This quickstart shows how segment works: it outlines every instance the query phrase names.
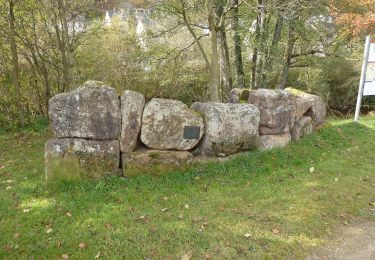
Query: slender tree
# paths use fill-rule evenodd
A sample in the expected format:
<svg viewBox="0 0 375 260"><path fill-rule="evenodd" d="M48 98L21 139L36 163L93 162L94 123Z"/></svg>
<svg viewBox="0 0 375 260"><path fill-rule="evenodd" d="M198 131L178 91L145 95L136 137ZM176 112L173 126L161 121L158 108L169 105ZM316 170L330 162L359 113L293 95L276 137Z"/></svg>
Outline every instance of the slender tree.
<svg viewBox="0 0 375 260"><path fill-rule="evenodd" d="M18 48L16 38L16 20L14 12L14 7L15 3L14 0L9 0L8 4L9 6L9 10L8 14L9 18L9 40L11 48L12 66L12 76L13 84L15 88L16 95L15 100L18 110L18 121L20 126L23 127L25 126L25 118L24 111L22 105L22 97L20 80L19 75L19 67L18 52Z"/></svg>

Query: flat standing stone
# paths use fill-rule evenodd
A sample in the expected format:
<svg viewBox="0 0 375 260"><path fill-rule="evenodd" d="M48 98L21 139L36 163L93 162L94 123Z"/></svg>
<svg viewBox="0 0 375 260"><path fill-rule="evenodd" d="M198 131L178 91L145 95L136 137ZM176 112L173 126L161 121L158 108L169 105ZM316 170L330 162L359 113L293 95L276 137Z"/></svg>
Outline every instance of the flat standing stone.
<svg viewBox="0 0 375 260"><path fill-rule="evenodd" d="M290 143L291 139L291 136L289 132L287 132L285 133L273 135L266 135L260 136L260 150L269 150L274 148L283 147Z"/></svg>
<svg viewBox="0 0 375 260"><path fill-rule="evenodd" d="M248 103L252 104L259 108L260 112L260 122L259 131L261 135L279 134L282 133L289 132L293 126L295 122L295 112L294 99L292 95L288 92L284 90L256 89L250 92L249 96Z"/></svg>
<svg viewBox="0 0 375 260"><path fill-rule="evenodd" d="M206 129L205 135L200 145L200 150L203 155L216 155L223 154L227 155L235 153L242 150L247 150L255 148L258 144L258 129L260 112L256 107L250 104L241 104L219 103L210 102L208 103L201 103L197 102L192 105L192 109L202 114L204 118Z"/></svg>
<svg viewBox="0 0 375 260"><path fill-rule="evenodd" d="M65 137L94 139L98 140L111 139L115 139L119 137L120 133L121 119L120 106L120 102L116 94L115 90L105 85L104 83L95 81L87 81L83 86L68 93L59 94L53 97L49 101L49 117L51 121L51 127L56 137L64 138Z"/></svg>
<svg viewBox="0 0 375 260"><path fill-rule="evenodd" d="M204 133L204 125L202 116L190 109L185 104L180 101L157 98L153 98L150 102L147 103L144 109L142 120L141 135L141 140L147 147L162 150L189 150L193 148L198 144ZM196 134L191 134L193 130Z"/></svg>
<svg viewBox="0 0 375 260"><path fill-rule="evenodd" d="M96 180L106 176L119 174L120 150L118 140L91 140L72 138L55 138L47 141L45 145L45 168L46 178L48 181L61 180L67 180L90 179Z"/></svg>
<svg viewBox="0 0 375 260"><path fill-rule="evenodd" d="M121 136L120 143L122 152L129 152L134 151L137 147L142 121L142 115L145 103L145 97L140 93L129 90L123 92L121 99L121 107L122 121Z"/></svg>
<svg viewBox="0 0 375 260"><path fill-rule="evenodd" d="M180 169L185 166L189 164L192 160L193 156L190 152L186 151L166 151L154 150L141 149L128 153L122 153L123 170L125 177L132 177L138 175L146 174L157 175L162 174L171 170Z"/></svg>
<svg viewBox="0 0 375 260"><path fill-rule="evenodd" d="M322 98L318 96L314 95L295 89L291 88L287 88L286 91L290 92L294 96L295 100L296 108L296 118L297 122L302 116L307 116L311 117L314 123L314 127L318 127L325 123L326 116L327 112L326 109L326 105Z"/></svg>
<svg viewBox="0 0 375 260"><path fill-rule="evenodd" d="M292 141L293 140L298 140L306 136L311 134L314 130L314 123L311 117L304 116L300 118L294 126L291 132Z"/></svg>

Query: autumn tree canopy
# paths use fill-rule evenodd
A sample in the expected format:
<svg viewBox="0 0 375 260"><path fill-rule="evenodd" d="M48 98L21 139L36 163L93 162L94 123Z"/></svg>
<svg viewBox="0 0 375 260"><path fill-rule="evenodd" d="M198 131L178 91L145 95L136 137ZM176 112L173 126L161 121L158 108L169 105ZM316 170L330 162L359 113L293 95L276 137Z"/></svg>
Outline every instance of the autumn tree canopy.
<svg viewBox="0 0 375 260"><path fill-rule="evenodd" d="M335 20L336 24L341 26L341 27L348 35L353 36L361 36L367 34L375 33L375 0L332 0L330 4L331 13Z"/></svg>

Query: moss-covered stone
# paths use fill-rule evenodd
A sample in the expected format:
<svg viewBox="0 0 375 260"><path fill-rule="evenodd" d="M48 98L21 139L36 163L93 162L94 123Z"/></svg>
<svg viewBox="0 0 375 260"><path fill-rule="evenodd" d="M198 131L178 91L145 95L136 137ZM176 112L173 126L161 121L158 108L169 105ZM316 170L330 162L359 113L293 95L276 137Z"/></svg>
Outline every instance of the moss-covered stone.
<svg viewBox="0 0 375 260"><path fill-rule="evenodd" d="M119 140L107 141L102 140L102 141L78 139L72 139L66 138L60 139L57 138L48 140L45 146L45 172L47 181L72 180L91 179L96 180L106 176L120 174L119 163L120 155L119 144Z"/></svg>

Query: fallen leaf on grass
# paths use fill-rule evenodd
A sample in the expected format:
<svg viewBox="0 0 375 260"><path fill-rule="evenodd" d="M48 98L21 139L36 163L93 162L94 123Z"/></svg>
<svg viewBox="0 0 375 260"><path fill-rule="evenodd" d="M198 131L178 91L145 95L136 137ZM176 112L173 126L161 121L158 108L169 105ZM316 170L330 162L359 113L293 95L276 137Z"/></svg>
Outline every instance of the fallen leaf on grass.
<svg viewBox="0 0 375 260"><path fill-rule="evenodd" d="M158 229L155 225L151 227L150 231L154 233L154 231L155 233Z"/></svg>
<svg viewBox="0 0 375 260"><path fill-rule="evenodd" d="M54 229L50 228L46 230L46 233L49 234L53 232L53 230Z"/></svg>
<svg viewBox="0 0 375 260"><path fill-rule="evenodd" d="M72 217L72 213L71 212L67 212L64 214L68 217Z"/></svg>
<svg viewBox="0 0 375 260"><path fill-rule="evenodd" d="M8 244L7 244L3 246L3 250L6 251L11 251L12 250L12 246Z"/></svg>
<svg viewBox="0 0 375 260"><path fill-rule="evenodd" d="M108 229L112 227L112 224L108 223L106 225L105 223L105 228Z"/></svg>
<svg viewBox="0 0 375 260"><path fill-rule="evenodd" d="M187 204L186 203L184 207L186 208L184 209L189 209L189 205Z"/></svg>
<svg viewBox="0 0 375 260"><path fill-rule="evenodd" d="M99 251L95 257L95 259L99 259L100 257L101 252Z"/></svg>
<svg viewBox="0 0 375 260"><path fill-rule="evenodd" d="M61 257L61 259L65 260L69 259L69 255L67 254L62 254Z"/></svg>
<svg viewBox="0 0 375 260"><path fill-rule="evenodd" d="M309 172L312 173L316 170L315 169L314 167L310 167Z"/></svg>
<svg viewBox="0 0 375 260"><path fill-rule="evenodd" d="M188 252L188 253L181 256L180 260L190 260L192 257L193 253L192 252Z"/></svg>
<svg viewBox="0 0 375 260"><path fill-rule="evenodd" d="M168 210L168 208L165 208L161 209L162 212L164 212Z"/></svg>
<svg viewBox="0 0 375 260"><path fill-rule="evenodd" d="M273 234L279 234L280 232L281 231L276 228L273 228L272 231Z"/></svg>
<svg viewBox="0 0 375 260"><path fill-rule="evenodd" d="M86 244L82 242L79 244L79 248L81 249L85 249L86 248Z"/></svg>
<svg viewBox="0 0 375 260"><path fill-rule="evenodd" d="M246 237L244 238L248 238L252 236L251 235L250 233L246 233L244 236Z"/></svg>
<svg viewBox="0 0 375 260"><path fill-rule="evenodd" d="M193 218L193 222L196 222L204 220L203 219L200 215L199 217L195 217Z"/></svg>
<svg viewBox="0 0 375 260"><path fill-rule="evenodd" d="M137 219L136 217L136 221L146 221L146 216L144 215L139 216Z"/></svg>

